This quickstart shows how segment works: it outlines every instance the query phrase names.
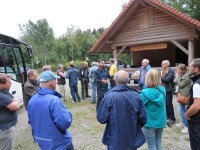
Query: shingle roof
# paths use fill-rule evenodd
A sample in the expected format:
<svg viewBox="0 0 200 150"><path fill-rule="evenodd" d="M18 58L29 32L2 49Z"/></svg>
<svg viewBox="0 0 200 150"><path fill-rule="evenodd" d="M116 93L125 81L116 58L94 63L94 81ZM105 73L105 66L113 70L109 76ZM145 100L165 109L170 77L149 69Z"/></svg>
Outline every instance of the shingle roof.
<svg viewBox="0 0 200 150"><path fill-rule="evenodd" d="M157 7L162 9L163 10L167 11L173 15L187 22L195 27L200 28L200 22L197 20L177 10L160 1L161 0L143 0L146 2L150 4L151 5L155 5ZM104 39L105 41L105 37L108 36L111 31L123 17L127 12L132 5L135 5L132 3L135 3L139 1L142 1L140 0L130 0L129 2L124 9L115 20L110 26L107 30L105 30L101 37L98 40L93 46L90 50L90 52L94 52L95 48L97 48L97 46L101 46L100 45L103 41Z"/></svg>

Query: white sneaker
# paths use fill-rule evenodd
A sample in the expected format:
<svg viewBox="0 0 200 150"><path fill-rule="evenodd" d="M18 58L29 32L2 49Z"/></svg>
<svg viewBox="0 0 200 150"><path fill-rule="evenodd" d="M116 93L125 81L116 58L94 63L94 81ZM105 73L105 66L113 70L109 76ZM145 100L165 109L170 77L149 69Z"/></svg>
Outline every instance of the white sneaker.
<svg viewBox="0 0 200 150"><path fill-rule="evenodd" d="M185 133L183 134L188 133L188 128L186 127L184 127L182 131L181 129L181 133Z"/></svg>
<svg viewBox="0 0 200 150"><path fill-rule="evenodd" d="M181 128L185 126L181 123L177 124L176 123L176 127L178 127Z"/></svg>

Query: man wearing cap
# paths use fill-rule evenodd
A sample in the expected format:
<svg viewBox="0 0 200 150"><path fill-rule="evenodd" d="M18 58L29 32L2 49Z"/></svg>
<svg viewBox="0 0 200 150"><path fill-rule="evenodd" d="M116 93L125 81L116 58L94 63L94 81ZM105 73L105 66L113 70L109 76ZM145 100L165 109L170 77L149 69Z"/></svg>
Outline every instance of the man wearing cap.
<svg viewBox="0 0 200 150"><path fill-rule="evenodd" d="M65 106L60 99L62 96L56 90L55 92L56 86L56 78L60 78L51 71L48 70L43 72L40 76L40 86L41 88L39 89L37 94L36 94L30 99L28 107L28 112L29 124L31 125L34 138L34 139L42 150L52 150L56 149L65 150L74 150L74 148L72 142L72 136L68 129L71 125L72 121L72 116L71 114Z"/></svg>

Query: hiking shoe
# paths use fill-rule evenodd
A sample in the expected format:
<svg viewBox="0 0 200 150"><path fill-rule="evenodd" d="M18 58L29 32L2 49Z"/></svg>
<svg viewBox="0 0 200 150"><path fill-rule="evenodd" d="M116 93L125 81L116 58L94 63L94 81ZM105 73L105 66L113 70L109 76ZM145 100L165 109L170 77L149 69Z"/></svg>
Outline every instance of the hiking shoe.
<svg viewBox="0 0 200 150"><path fill-rule="evenodd" d="M185 134L188 133L188 128L186 127L184 127L182 131L181 129L181 133Z"/></svg>
<svg viewBox="0 0 200 150"><path fill-rule="evenodd" d="M181 123L177 124L176 123L176 127L181 128L185 126Z"/></svg>
<svg viewBox="0 0 200 150"><path fill-rule="evenodd" d="M176 122L170 119L166 121L168 122L167 123L168 127L172 127L175 123Z"/></svg>

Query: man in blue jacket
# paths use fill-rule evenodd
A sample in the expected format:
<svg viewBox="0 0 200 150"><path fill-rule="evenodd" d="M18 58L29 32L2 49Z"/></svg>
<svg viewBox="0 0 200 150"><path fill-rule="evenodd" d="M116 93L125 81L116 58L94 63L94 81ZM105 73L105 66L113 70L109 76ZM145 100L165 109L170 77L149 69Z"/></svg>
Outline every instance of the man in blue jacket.
<svg viewBox="0 0 200 150"><path fill-rule="evenodd" d="M80 97L78 91L78 83L79 71L75 68L73 63L70 63L70 68L67 73L66 76L67 79L69 79L69 84L71 92L72 98L73 98L73 102L77 102L76 98L77 98L79 103L80 101Z"/></svg>
<svg viewBox="0 0 200 150"><path fill-rule="evenodd" d="M138 92L128 87L127 84L129 80L129 76L127 72L120 70L115 75L116 87L112 88L109 92L105 94L105 96L100 105L97 115L97 120L103 124L107 124L102 141L107 146L108 150L135 150L139 147L145 143L145 138L141 128L146 124L147 120L147 116L145 108L141 100Z"/></svg>
<svg viewBox="0 0 200 150"><path fill-rule="evenodd" d="M40 75L40 84L41 88L37 91L39 92L31 98L28 105L28 112L29 124L31 125L34 138L34 139L38 144L41 150L74 150L72 142L72 136L68 129L71 125L72 121L72 115L64 105L61 100L61 94L55 91L56 85L56 78L60 78L51 71L47 70Z"/></svg>

